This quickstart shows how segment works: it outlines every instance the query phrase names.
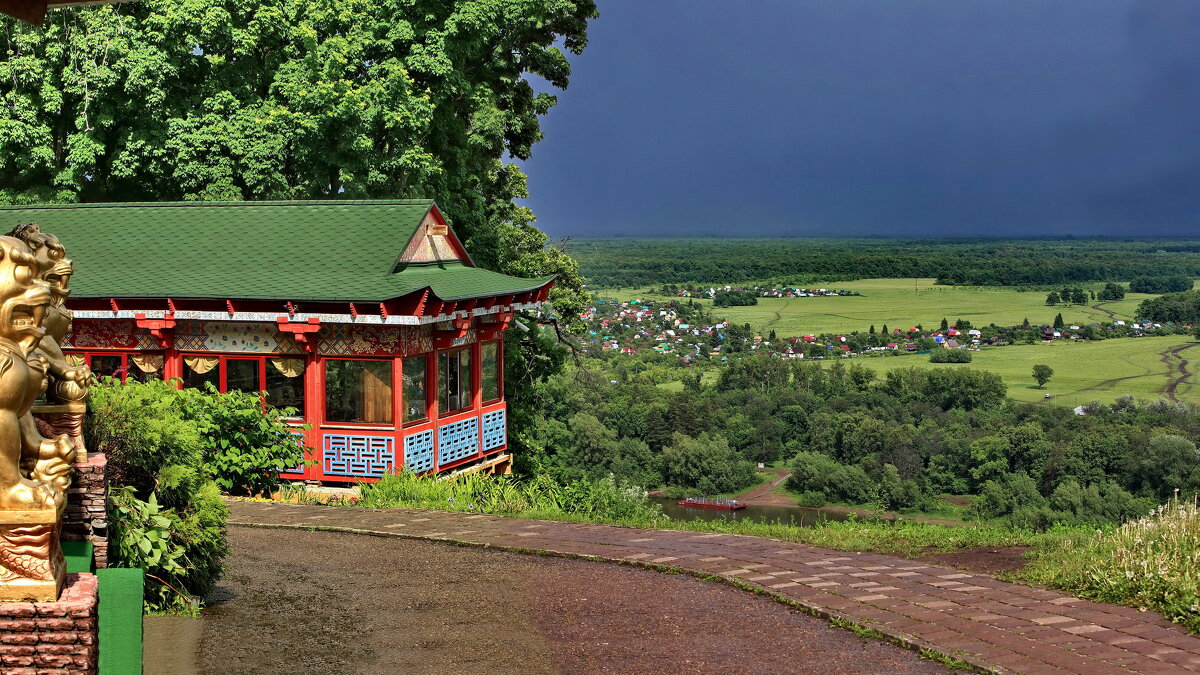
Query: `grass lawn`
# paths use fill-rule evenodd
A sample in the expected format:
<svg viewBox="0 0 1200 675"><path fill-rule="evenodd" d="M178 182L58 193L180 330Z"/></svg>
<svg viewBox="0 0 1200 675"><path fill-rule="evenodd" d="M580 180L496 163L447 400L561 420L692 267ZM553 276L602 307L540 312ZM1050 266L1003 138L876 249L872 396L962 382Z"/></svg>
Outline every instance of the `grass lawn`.
<svg viewBox="0 0 1200 675"><path fill-rule="evenodd" d="M971 364L932 364L927 354L877 358L858 358L856 362L871 368L881 374L893 368L911 366L938 368L968 368L986 370L1000 374L1008 386L1008 395L1017 400L1031 402L1044 400L1045 393L1051 394L1056 404L1073 406L1085 404L1096 399L1106 403L1126 394L1141 398L1159 398L1170 380L1179 376L1180 359L1189 359L1188 371L1193 373L1200 369L1200 344L1187 336L1152 337L1113 339L1095 342L1059 342L986 348L975 353ZM1034 364L1047 364L1056 372L1044 389L1038 389L1030 374ZM1200 391L1187 381L1177 386L1175 393L1179 399L1200 404ZM1178 348L1188 348L1177 355L1171 355Z"/></svg>
<svg viewBox="0 0 1200 675"><path fill-rule="evenodd" d="M1113 339L1095 342L1058 342L985 348L973 354L973 362L968 364L932 364L928 355L917 354L877 357L853 357L852 362L875 370L880 377L890 369L913 366L939 368L973 368L994 372L1002 376L1008 386L1008 395L1018 401L1031 402L1043 401L1048 392L1055 404L1075 406L1098 400L1108 403L1123 395L1152 399L1165 397L1162 391L1171 379L1179 377L1180 358L1188 360L1187 369L1190 374L1200 372L1200 343L1185 335ZM1200 404L1200 379L1195 385L1189 380L1177 385L1175 393L1179 400ZM1047 364L1056 372L1044 389L1038 389L1030 374L1034 364ZM710 386L715 384L719 376L719 368L703 371L703 383ZM658 386L671 391L683 391L682 381L671 381ZM1176 355L1170 353L1180 348L1188 348ZM821 361L827 368L832 361Z"/></svg>
<svg viewBox="0 0 1200 675"><path fill-rule="evenodd" d="M1003 326L1020 324L1027 317L1031 323L1050 324L1060 311L1067 323L1083 324L1114 319L1132 319L1138 303L1154 295L1129 293L1123 301L1100 304L1101 310L1082 305L1050 307L1045 305L1046 291L1021 292L1006 287L934 286L934 279L893 279L889 278L838 282L824 287L859 291L861 296L801 298L760 298L757 306L713 308L714 316L740 324L749 322L755 330L765 332L774 329L780 336L865 331L871 326L907 329L919 323L926 327L936 327L943 317L952 322L961 317L979 326L994 323ZM647 295L636 289L606 290L597 291L601 297L615 297L623 300L640 299L666 299L661 296ZM710 299L697 301L711 306Z"/></svg>

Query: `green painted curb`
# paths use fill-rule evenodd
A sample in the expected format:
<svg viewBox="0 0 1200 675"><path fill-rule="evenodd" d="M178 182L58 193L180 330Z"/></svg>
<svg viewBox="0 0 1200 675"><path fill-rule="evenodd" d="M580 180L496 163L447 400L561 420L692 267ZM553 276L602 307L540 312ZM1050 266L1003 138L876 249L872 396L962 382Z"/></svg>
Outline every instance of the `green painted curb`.
<svg viewBox="0 0 1200 675"><path fill-rule="evenodd" d="M110 568L97 570L99 602L99 675L140 675L142 671L142 632L144 571L140 569Z"/></svg>
<svg viewBox="0 0 1200 675"><path fill-rule="evenodd" d="M94 569L93 544L89 542L77 541L61 541L61 547L64 555L67 573L92 573Z"/></svg>

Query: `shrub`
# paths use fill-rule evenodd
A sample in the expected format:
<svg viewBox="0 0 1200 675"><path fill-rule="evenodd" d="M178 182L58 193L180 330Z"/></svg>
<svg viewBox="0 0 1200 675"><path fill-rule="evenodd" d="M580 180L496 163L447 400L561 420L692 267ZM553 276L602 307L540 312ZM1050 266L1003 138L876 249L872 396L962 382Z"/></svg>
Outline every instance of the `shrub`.
<svg viewBox="0 0 1200 675"><path fill-rule="evenodd" d="M909 509L917 507L922 502L922 493L915 481L902 479L897 468L891 464L885 464L881 473L876 494L877 501L884 509L895 510Z"/></svg>
<svg viewBox="0 0 1200 675"><path fill-rule="evenodd" d="M88 447L107 455L112 496L109 515L115 566L145 568L147 577L145 597L146 609L194 613L202 597L210 593L223 570L222 561L228 550L226 535L227 510L206 467L200 424L186 416L188 393L175 389L171 382L121 383L106 377L91 392L86 430Z"/></svg>
<svg viewBox="0 0 1200 675"><path fill-rule="evenodd" d="M303 463L303 447L294 435L300 428L288 425L286 418L295 414L295 409L263 406L259 393L233 391L221 394L209 383L206 392L191 389L182 391L188 417L197 423L206 447L205 457L210 471L221 489L231 494L252 495L273 493L281 483L278 472Z"/></svg>
<svg viewBox="0 0 1200 675"><path fill-rule="evenodd" d="M694 488L705 494L719 494L735 492L751 486L756 482L754 466L730 448L724 437L703 433L694 439L678 432L673 435L672 444L664 449L661 459L663 477L667 485L688 488Z"/></svg>
<svg viewBox="0 0 1200 675"><path fill-rule="evenodd" d="M931 353L930 360L931 363L970 363L972 360L972 355L970 351L962 349L954 349L944 348L935 350Z"/></svg>
<svg viewBox="0 0 1200 675"><path fill-rule="evenodd" d="M792 475L789 479L789 488L801 492L814 492L822 494L831 501L854 503L867 503L877 496L877 486L861 467L841 464L834 459L824 454L812 452L800 452L791 462Z"/></svg>

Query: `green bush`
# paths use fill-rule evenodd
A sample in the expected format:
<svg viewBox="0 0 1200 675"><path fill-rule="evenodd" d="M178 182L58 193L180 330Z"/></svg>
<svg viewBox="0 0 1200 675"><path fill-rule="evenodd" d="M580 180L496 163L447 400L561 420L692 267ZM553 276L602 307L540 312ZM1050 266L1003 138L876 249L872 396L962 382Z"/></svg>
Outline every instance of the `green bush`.
<svg viewBox="0 0 1200 675"><path fill-rule="evenodd" d="M792 475L789 479L789 488L799 492L814 492L823 494L829 501L855 503L866 503L877 497L878 487L861 467L841 464L828 455L812 452L802 452L797 454L790 464Z"/></svg>
<svg viewBox="0 0 1200 675"><path fill-rule="evenodd" d="M972 360L972 354L969 350L959 349L941 348L943 349L936 349L931 353L930 360L931 363L970 363Z"/></svg>
<svg viewBox="0 0 1200 675"><path fill-rule="evenodd" d="M210 472L222 490L235 495L271 494L280 484L279 471L299 465L303 460L303 450L294 434L301 428L289 425L286 418L295 414L295 409L264 406L258 393L234 391L221 394L209 383L205 392L190 389L181 391L188 417L196 422L206 446L205 456Z"/></svg>
<svg viewBox="0 0 1200 675"><path fill-rule="evenodd" d="M144 568L147 576L145 600L147 610L195 613L201 598L210 593L223 570L222 561L229 551L226 535L227 509L205 463L206 442L201 434L200 423L187 417L189 393L175 389L171 382L122 383L106 377L91 392L86 430L87 447L107 455L112 496L109 514L114 566Z"/></svg>
<svg viewBox="0 0 1200 675"><path fill-rule="evenodd" d="M733 493L752 486L757 481L753 465L733 451L723 436L703 433L694 439L678 432L673 435L672 444L664 449L661 458L662 474L667 485L695 489L706 495Z"/></svg>

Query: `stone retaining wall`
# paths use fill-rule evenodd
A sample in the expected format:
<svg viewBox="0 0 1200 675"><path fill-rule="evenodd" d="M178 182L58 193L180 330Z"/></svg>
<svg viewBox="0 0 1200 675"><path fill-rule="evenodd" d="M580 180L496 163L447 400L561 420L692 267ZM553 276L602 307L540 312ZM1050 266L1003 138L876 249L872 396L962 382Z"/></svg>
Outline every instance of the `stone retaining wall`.
<svg viewBox="0 0 1200 675"><path fill-rule="evenodd" d="M44 673L95 673L97 661L97 577L92 574L68 574L59 601L51 603L17 602L13 603L0 603L0 672L13 675L32 675Z"/></svg>
<svg viewBox="0 0 1200 675"><path fill-rule="evenodd" d="M62 539L68 541L87 541L93 544L96 569L106 568L109 537L106 506L108 493L106 475L107 458L101 453L89 453L87 461L73 464L75 474L72 485L68 491L68 502L63 519Z"/></svg>

